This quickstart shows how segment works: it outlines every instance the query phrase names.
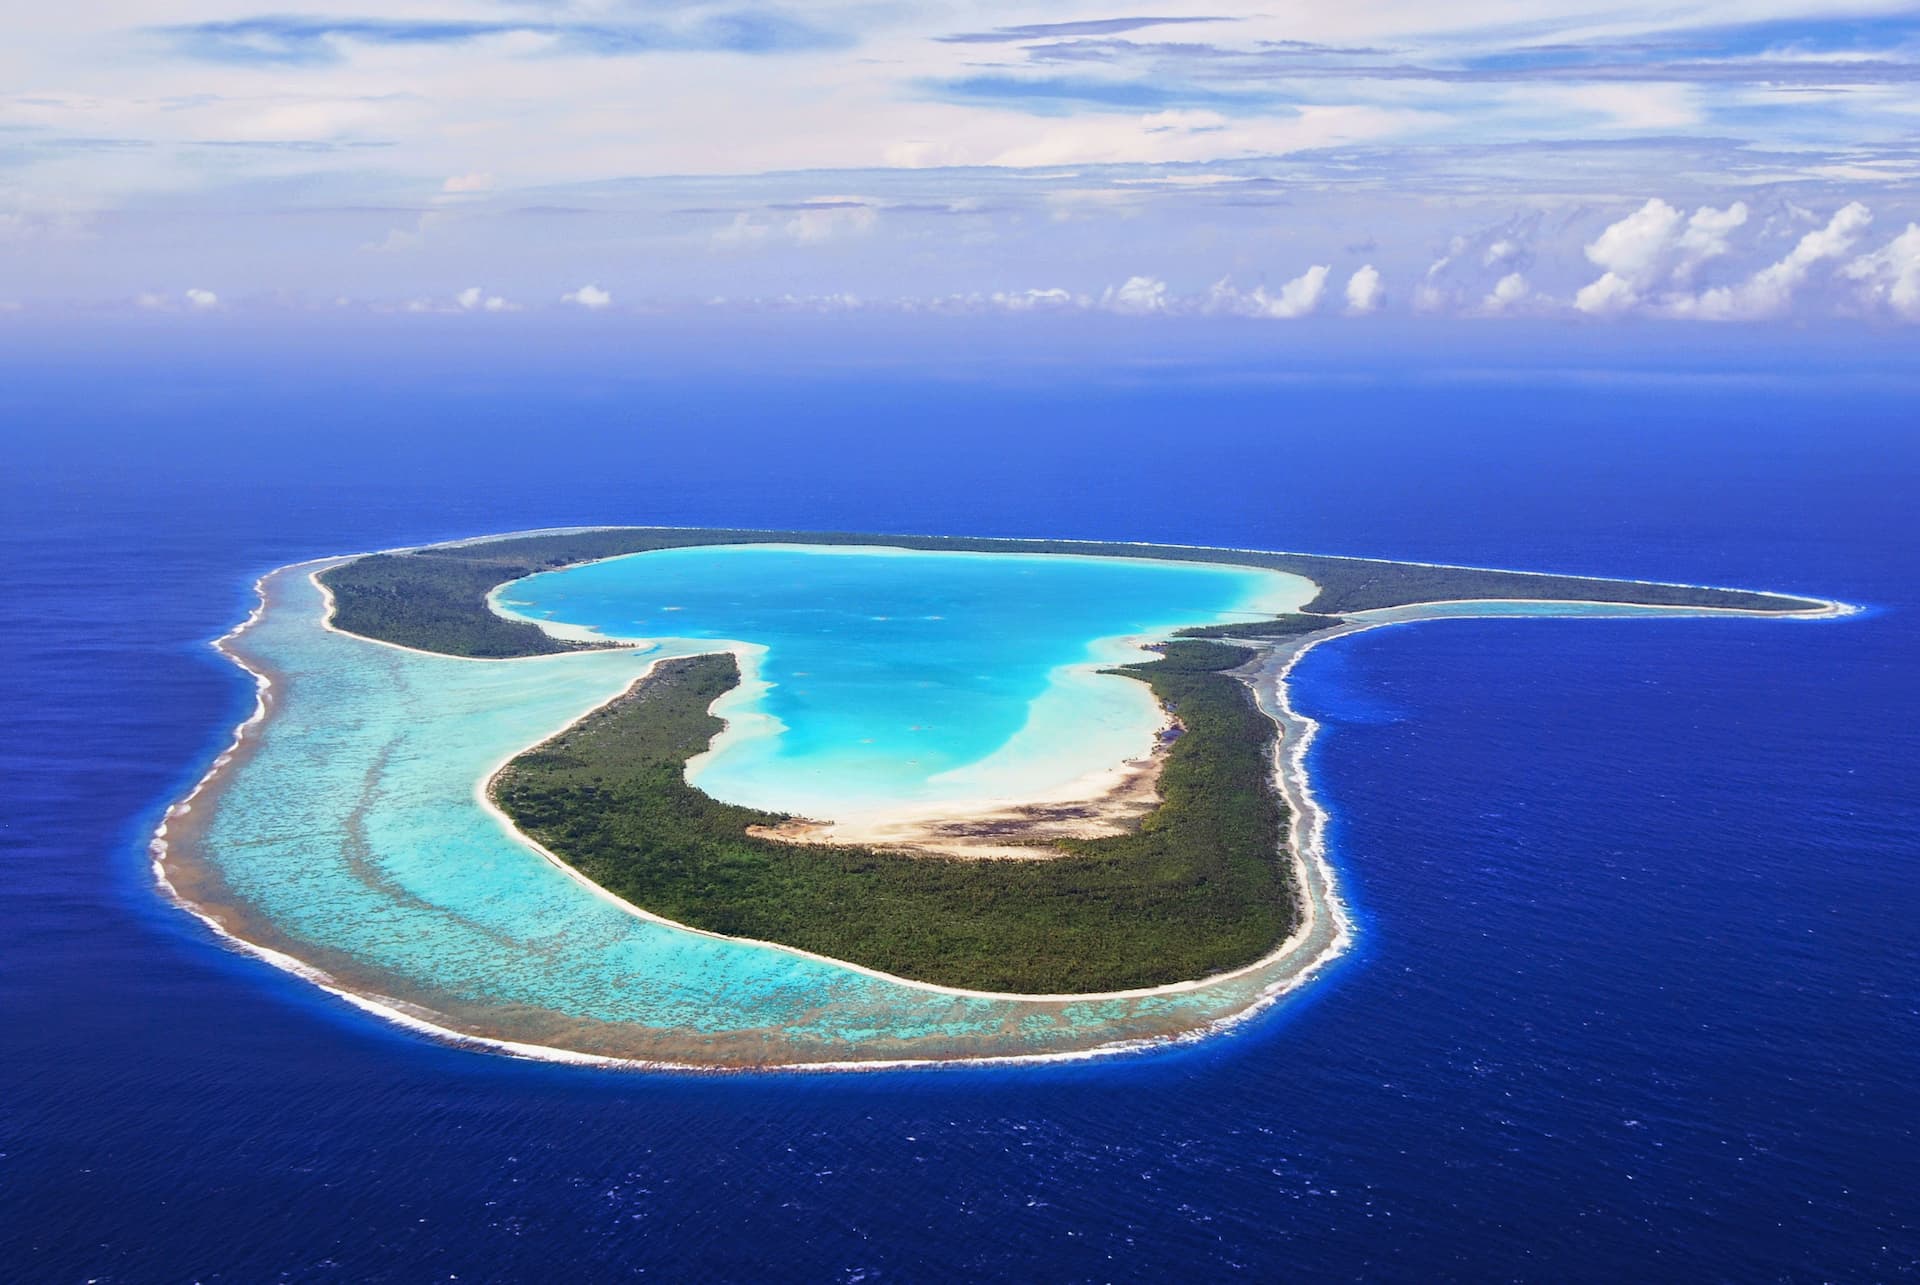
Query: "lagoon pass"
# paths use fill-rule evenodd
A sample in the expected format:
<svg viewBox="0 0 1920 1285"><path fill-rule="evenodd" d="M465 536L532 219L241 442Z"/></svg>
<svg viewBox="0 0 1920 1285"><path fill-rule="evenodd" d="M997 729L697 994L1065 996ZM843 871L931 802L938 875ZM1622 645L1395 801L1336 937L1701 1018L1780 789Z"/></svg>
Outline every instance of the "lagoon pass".
<svg viewBox="0 0 1920 1285"><path fill-rule="evenodd" d="M641 528L638 543L562 532L380 556L452 584L447 619L485 612L482 634L506 622L539 634L542 647L439 644L367 614L375 599L413 611L437 589L353 593L356 558L296 564L264 577L254 617L218 645L259 681L260 706L191 796L171 809L153 845L162 888L234 943L380 1015L434 1035L531 1057L677 1068L848 1068L959 1060L1082 1058L1200 1037L1246 1019L1302 984L1350 941L1307 771L1314 726L1289 707L1285 675L1302 650L1359 629L1446 616L1756 614L1807 620L1846 610L1820 600L1615 582L1539 580L1537 599L1509 591L1535 582L1483 572L1509 596L1417 601L1436 569L1408 570L1401 603L1373 584L1403 566L1133 546L1084 552L973 540L964 548L749 533L666 533ZM505 765L627 693L665 661L728 651L739 660L741 682L714 704L727 729L686 766L686 780L714 799L806 819L841 840L896 845L896 860L1047 860L1036 852L914 853L899 827L1103 795L1176 731L1144 682L1108 672L1183 628L1240 625L1304 610L1326 612L1324 628L1247 642L1249 659L1232 672L1273 727L1270 786L1285 803L1285 838L1271 854L1294 899L1288 934L1251 962L1207 975L1092 993L1015 993L931 983L796 947L689 927L615 896L516 827L487 789ZM531 562L504 553L552 540Z"/></svg>

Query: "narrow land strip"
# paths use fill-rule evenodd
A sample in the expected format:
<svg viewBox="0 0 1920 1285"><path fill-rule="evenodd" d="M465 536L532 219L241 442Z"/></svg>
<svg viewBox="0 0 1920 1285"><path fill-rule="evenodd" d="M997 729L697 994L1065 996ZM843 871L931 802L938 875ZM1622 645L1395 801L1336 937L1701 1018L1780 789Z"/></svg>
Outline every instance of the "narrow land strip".
<svg viewBox="0 0 1920 1285"><path fill-rule="evenodd" d="M1271 781L1276 729L1232 671L1255 658L1252 649L1211 638L1181 638L1163 645L1159 659L1114 671L1146 683L1182 730L1159 757L1157 803L1099 838L1066 835L1061 809L1017 809L984 818L954 818L940 837L949 850L930 852L923 842L881 846L783 841L775 835L795 819L724 804L685 782L684 765L722 729L708 707L739 680L734 658L727 653L666 661L624 697L512 761L491 784L494 800L528 836L622 899L668 919L727 935L777 942L911 979L973 990L1037 994L1119 991L1186 981L1243 966L1268 954L1298 927L1299 909L1284 847L1289 812ZM1268 637L1300 635L1338 623L1319 618L1292 618L1238 629ZM1002 860L967 859L973 843Z"/></svg>

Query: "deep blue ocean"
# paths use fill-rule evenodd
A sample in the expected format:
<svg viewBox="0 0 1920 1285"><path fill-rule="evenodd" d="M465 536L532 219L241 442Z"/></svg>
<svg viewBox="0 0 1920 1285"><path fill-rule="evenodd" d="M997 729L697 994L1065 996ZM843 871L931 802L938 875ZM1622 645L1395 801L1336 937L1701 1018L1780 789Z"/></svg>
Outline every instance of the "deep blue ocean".
<svg viewBox="0 0 1920 1285"><path fill-rule="evenodd" d="M1898 349L1671 353L1660 335L1521 360L1496 348L1419 365L1356 352L1149 355L1091 336L1048 366L1019 342L882 361L812 361L776 329L722 348L715 336L416 341L206 331L185 340L150 331L62 340L0 358L0 1278L22 1281L918 1279L1883 1280L1920 1277L1920 378ZM151 890L145 838L252 706L251 684L206 645L250 610L255 576L294 559L514 528L596 521L1162 540L1430 559L1794 590L1868 605L1848 621L1450 621L1372 632L1315 650L1297 673L1298 700L1327 724L1314 756L1344 890L1362 921L1358 948L1295 1000L1224 1039L1143 1056L1066 1066L802 1076L677 1077L567 1069L445 1047L390 1027L223 946Z"/></svg>

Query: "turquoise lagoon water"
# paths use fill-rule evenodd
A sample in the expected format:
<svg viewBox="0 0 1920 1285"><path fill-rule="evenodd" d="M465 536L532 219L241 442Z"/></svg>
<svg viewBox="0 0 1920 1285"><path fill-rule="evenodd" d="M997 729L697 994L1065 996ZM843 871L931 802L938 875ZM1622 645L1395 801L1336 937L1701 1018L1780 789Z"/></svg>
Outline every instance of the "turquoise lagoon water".
<svg viewBox="0 0 1920 1285"><path fill-rule="evenodd" d="M1263 971L1175 994L1052 1001L954 995L769 946L711 936L634 914L524 845L482 801L478 786L501 762L613 697L660 656L712 649L710 640L509 661L471 661L392 648L324 628L322 598L304 568L277 572L266 584L268 611L231 645L238 655L273 674L276 707L257 743L196 806L203 814L196 853L224 885L214 897L239 935L320 966L341 986L462 1032L607 1056L699 1064L799 1063L1071 1052L1113 1042L1160 1037L1242 1009L1273 983ZM1024 687L986 682L992 649L970 655L957 626L929 631L949 638L944 679L923 669L925 710L953 700L949 687L981 683L1006 706L1087 652L1088 640L1035 620L1056 597L1089 634L1110 635L1161 619L1214 618L1245 608L1266 575L1145 564L1061 563L1060 574L1009 564L1007 593L989 593L992 560L833 556L807 563L841 577L864 567L891 587L874 604L982 622L981 637L1026 627L1060 653L1029 665ZM834 681L859 690L861 665L903 664L890 647L840 648ZM789 554L771 553L661 561L749 569L757 559L790 563ZM992 741L993 732L967 727L944 744L945 763ZM687 582L674 606L719 600L737 589ZM965 592L925 582L952 568L972 577ZM593 581L631 565L612 563L567 574ZM992 728L1023 727L1018 710L1001 709ZM810 720L776 703L797 729ZM770 662L786 636L771 632ZM1079 575L1093 590L1067 594ZM868 694L875 714L896 712Z"/></svg>
<svg viewBox="0 0 1920 1285"><path fill-rule="evenodd" d="M564 622L622 639L725 640L746 644L755 679L721 707L731 726L723 744L690 767L701 788L730 802L823 818L982 799L1031 799L1148 750L1160 714L1143 684L1099 672L1102 667L1144 658L1125 638L1297 609L1316 592L1311 582L1293 575L1247 568L1127 559L784 546L730 546L649 552L542 574L502 587L495 600L513 614Z"/></svg>
<svg viewBox="0 0 1920 1285"><path fill-rule="evenodd" d="M1071 1053L1180 1033L1244 1011L1324 950L1341 928L1326 914L1287 952L1244 972L1161 994L1047 1000L953 994L760 943L721 938L651 919L615 902L521 842L482 800L479 786L502 762L619 693L658 657L713 649L712 638L684 637L651 647L505 661L462 660L388 647L324 628L322 598L303 567L269 577L265 615L231 644L236 655L273 674L276 708L254 744L197 803L199 838L183 851L219 881L201 896L237 934L322 968L338 986L457 1032L602 1056L699 1065L792 1064ZM920 789L976 751L995 757L995 736L1026 736L1035 721L1020 704L1061 699L1060 673L1088 663L1089 638L1272 606L1281 587L1259 574L1156 564L1066 562L1035 568L1018 558L827 555L738 550L688 557L654 554L546 576L527 600L613 632L634 627L634 585L662 588L650 567L666 567L678 630L765 639L766 701L788 730L747 744L806 748L839 728L916 746L922 763L910 774L852 759L885 788ZM795 626L775 604L821 603L821 584L865 578L883 591L854 603ZM967 691L992 708L974 721L956 713ZM1618 608L1566 605L1554 614L1627 615ZM824 696L844 691L853 714L825 708ZM1255 693L1273 713L1279 694L1266 682ZM1058 627L1055 605L1083 632ZM998 657L1020 678L987 668Z"/></svg>

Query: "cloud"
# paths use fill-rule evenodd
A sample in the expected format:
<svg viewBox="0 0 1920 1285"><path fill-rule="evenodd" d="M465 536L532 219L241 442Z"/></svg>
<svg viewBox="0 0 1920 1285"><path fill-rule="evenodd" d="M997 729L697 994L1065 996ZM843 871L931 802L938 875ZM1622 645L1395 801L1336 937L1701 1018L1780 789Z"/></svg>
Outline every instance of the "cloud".
<svg viewBox="0 0 1920 1285"><path fill-rule="evenodd" d="M1168 287L1164 281L1144 276L1129 277L1120 287L1110 287L1101 295L1100 306L1105 310L1124 315L1140 316L1162 314L1168 310Z"/></svg>
<svg viewBox="0 0 1920 1285"><path fill-rule="evenodd" d="M1007 291L961 293L924 299L906 298L867 301L874 310L895 309L899 311L973 315L998 314L1058 313L1092 308L1097 301L1062 288L1054 287Z"/></svg>
<svg viewBox="0 0 1920 1285"><path fill-rule="evenodd" d="M1013 43L1065 37L1115 35L1156 26L1228 22L1238 21L1234 18L1210 16L1186 16L1182 17L1132 17L1028 24L996 28L985 32L959 33L934 38L943 43Z"/></svg>
<svg viewBox="0 0 1920 1285"><path fill-rule="evenodd" d="M1862 289L1869 302L1887 307L1905 319L1920 320L1920 224L1910 223L1905 230L1879 250L1856 258L1841 270L1842 277L1863 283Z"/></svg>
<svg viewBox="0 0 1920 1285"><path fill-rule="evenodd" d="M776 205L768 208L789 216L776 222L744 211L735 214L731 222L713 233L712 242L717 248L738 248L759 245L778 238L796 245L812 245L871 233L879 223L879 212L872 203L861 197L830 196Z"/></svg>
<svg viewBox="0 0 1920 1285"><path fill-rule="evenodd" d="M1639 302L1639 296L1627 281L1610 271L1576 292L1574 307L1581 312L1598 316L1618 314L1631 308Z"/></svg>
<svg viewBox="0 0 1920 1285"><path fill-rule="evenodd" d="M155 292L143 292L133 298L134 307L144 311L173 312L183 306L190 311L211 311L220 307L220 300L213 291L195 287L183 291L178 301L166 294Z"/></svg>
<svg viewBox="0 0 1920 1285"><path fill-rule="evenodd" d="M444 222L448 217L444 210L430 209L417 214L412 228L392 227L380 241L364 243L360 248L365 251L377 253L402 253L419 248L425 241L430 230ZM435 201L459 199L443 195L435 197Z"/></svg>
<svg viewBox="0 0 1920 1285"><path fill-rule="evenodd" d="M480 286L473 286L460 291L455 297L455 301L460 311L473 312L501 313L519 311L519 306L498 295L487 295Z"/></svg>
<svg viewBox="0 0 1920 1285"><path fill-rule="evenodd" d="M1286 100L1269 91L1216 89L1198 85L1179 85L1151 78L1121 79L1073 76L1016 76L1001 74L984 74L927 83L926 89L938 98L964 103L988 103L1037 115L1064 116L1076 107L1127 112L1145 112L1198 108L1289 115L1295 110Z"/></svg>
<svg viewBox="0 0 1920 1285"><path fill-rule="evenodd" d="M1667 301L1667 310L1674 315L1709 320L1742 320L1772 318L1786 312L1794 296L1818 264L1844 256L1851 249L1872 219L1868 208L1856 200L1836 212L1824 227L1806 233L1785 257L1755 273L1738 286L1709 289L1696 296L1675 296Z"/></svg>
<svg viewBox="0 0 1920 1285"><path fill-rule="evenodd" d="M1659 198L1651 198L1636 211L1611 224L1584 249L1587 260L1604 269L1603 275L1578 291L1573 302L1576 309L1595 316L1621 313L1641 304L1646 293L1664 283L1685 284L1702 264L1729 251L1728 235L1746 223L1749 209L1739 201L1720 211L1703 205L1687 217Z"/></svg>
<svg viewBox="0 0 1920 1285"><path fill-rule="evenodd" d="M1314 265L1298 276L1284 283L1276 294L1269 294L1262 285L1249 292L1241 292L1225 280L1216 283L1209 295L1205 310L1209 312L1269 319L1295 319L1312 313L1321 302L1330 268L1325 265Z"/></svg>
<svg viewBox="0 0 1920 1285"><path fill-rule="evenodd" d="M544 53L607 56L670 52L721 52L763 54L839 49L852 43L851 39L768 9L716 12L677 24L615 24L498 20L454 20L276 16L269 15L159 27L178 55L208 62L246 65L323 66L343 62L350 47L435 47L464 46L505 37L534 37Z"/></svg>
<svg viewBox="0 0 1920 1285"><path fill-rule="evenodd" d="M713 233L712 242L716 247L729 248L755 245L765 241L773 231L770 226L745 212L735 213L731 222Z"/></svg>
<svg viewBox="0 0 1920 1285"><path fill-rule="evenodd" d="M1413 305L1416 312L1476 314L1485 310L1485 300L1503 277L1529 269L1533 260L1533 247L1543 215L1537 210L1524 210L1470 234L1456 235L1448 240L1446 251L1430 264L1414 291Z"/></svg>
<svg viewBox="0 0 1920 1285"><path fill-rule="evenodd" d="M475 172L462 175L452 176L444 180L441 189L442 193L450 195L465 195L485 192L491 190L494 184L493 174L484 172Z"/></svg>
<svg viewBox="0 0 1920 1285"><path fill-rule="evenodd" d="M870 205L856 198L822 198L797 209L786 223L784 230L788 238L798 244L812 244L847 236L863 235L872 231L878 221L877 211Z"/></svg>
<svg viewBox="0 0 1920 1285"><path fill-rule="evenodd" d="M1384 300L1384 290L1380 272L1371 264L1365 264L1349 277L1345 290L1346 310L1350 316L1361 316L1370 314L1378 310Z"/></svg>
<svg viewBox="0 0 1920 1285"><path fill-rule="evenodd" d="M1518 272L1512 272L1499 279L1482 304L1482 311L1491 314L1506 312L1531 297L1532 291L1524 275Z"/></svg>
<svg viewBox="0 0 1920 1285"><path fill-rule="evenodd" d="M601 310L611 306L612 296L610 292L592 284L586 284L575 290L562 295L562 302L572 303L589 310Z"/></svg>
<svg viewBox="0 0 1920 1285"><path fill-rule="evenodd" d="M1744 203L1736 201L1722 211L1703 206L1696 209L1678 239L1678 257L1673 266L1671 275L1676 282L1684 282L1690 279L1697 268L1708 260L1724 255L1731 249L1728 235L1745 224L1748 218L1748 209Z"/></svg>
<svg viewBox="0 0 1920 1285"><path fill-rule="evenodd" d="M1428 82L1437 86L1514 86L1554 91L1556 101L1585 114L1597 112L1619 125L1663 127L1693 121L1693 91L1753 86L1818 88L1909 84L1920 79L1913 53L1920 27L1911 17L1845 46L1830 39L1833 32L1862 32L1873 23L1810 20L1802 32L1825 30L1828 41L1768 47L1709 38L1688 42L1635 31L1609 41L1515 44L1527 30L1484 26L1485 15L1461 14L1452 30L1418 35L1405 26L1375 26L1370 34L1387 36L1398 48L1348 42L1333 44L1298 39L1258 40L1239 45L1192 41L1131 41L1123 30L1068 32L1028 28L1024 52L1032 62L1118 64L1129 61L1157 63L1163 72L1215 79L1269 80L1276 77L1355 82ZM1591 15L1578 25L1634 23L1624 12ZM1563 15L1531 29L1567 31L1576 21ZM967 43L996 43L996 33L984 32L958 38ZM1427 46L1410 56L1404 45Z"/></svg>
<svg viewBox="0 0 1920 1285"><path fill-rule="evenodd" d="M1608 226L1584 251L1588 260L1606 270L1601 281L1611 280L1625 286L1629 295L1654 278L1674 241L1682 219L1680 212L1658 198L1650 198L1640 209ZM1610 297L1622 297L1618 286L1607 284L1600 292Z"/></svg>
<svg viewBox="0 0 1920 1285"><path fill-rule="evenodd" d="M996 292L989 297L991 303L1002 310L1013 312L1058 311L1084 305L1086 301L1061 288L1049 288L1010 292Z"/></svg>

